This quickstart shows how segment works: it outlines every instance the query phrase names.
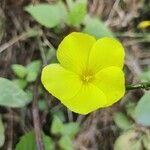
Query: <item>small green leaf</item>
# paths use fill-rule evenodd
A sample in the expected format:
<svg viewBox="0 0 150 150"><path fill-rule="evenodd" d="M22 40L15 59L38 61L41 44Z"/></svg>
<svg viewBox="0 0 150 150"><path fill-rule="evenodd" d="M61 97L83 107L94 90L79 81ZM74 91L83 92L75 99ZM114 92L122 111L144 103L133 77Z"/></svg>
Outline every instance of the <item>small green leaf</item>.
<svg viewBox="0 0 150 150"><path fill-rule="evenodd" d="M3 123L1 117L0 118L0 147L2 147L5 141L5 131Z"/></svg>
<svg viewBox="0 0 150 150"><path fill-rule="evenodd" d="M137 122L138 123L146 126L150 126L150 92L146 92L142 98L140 100L137 105L135 109L135 118Z"/></svg>
<svg viewBox="0 0 150 150"><path fill-rule="evenodd" d="M28 96L24 91L11 81L7 79L3 78L0 77L0 104L1 106L12 107L23 107L29 103L30 102L32 101L28 98Z"/></svg>
<svg viewBox="0 0 150 150"><path fill-rule="evenodd" d="M65 122L66 121L65 116L63 111L59 110L58 111L52 112L53 117L54 116L56 116L63 122Z"/></svg>
<svg viewBox="0 0 150 150"><path fill-rule="evenodd" d="M41 61L40 60L37 60L33 61L29 64L28 64L26 68L27 68L27 76L26 80L29 82L34 82L37 78L39 71L40 73L41 65Z"/></svg>
<svg viewBox="0 0 150 150"><path fill-rule="evenodd" d="M48 27L48 28L52 28L58 25L66 19L67 11L63 3L61 2L57 3L52 5L44 3L40 4L32 5L28 5L30 6L25 7L25 10L38 22L42 25Z"/></svg>
<svg viewBox="0 0 150 150"><path fill-rule="evenodd" d="M58 118L60 117L54 116L52 123L51 130L52 133L56 135L61 134L63 130L63 126L64 128L62 121Z"/></svg>
<svg viewBox="0 0 150 150"><path fill-rule="evenodd" d="M72 138L78 133L79 129L79 124L76 122L70 122L66 124L64 124L64 127L62 133L63 135L67 135L68 137Z"/></svg>
<svg viewBox="0 0 150 150"><path fill-rule="evenodd" d="M28 98L32 100L33 98L33 94L32 90L28 89L25 91L28 97Z"/></svg>
<svg viewBox="0 0 150 150"><path fill-rule="evenodd" d="M97 18L93 18L89 16L86 16L85 21L84 20L85 28L84 26L83 32L87 33L96 37L97 39L103 37L114 37L114 36L110 29L107 27L106 26L102 21Z"/></svg>
<svg viewBox="0 0 150 150"><path fill-rule="evenodd" d="M14 150L35 150L36 148L35 136L33 131L31 132L25 133L20 139L19 143L16 145L16 149Z"/></svg>
<svg viewBox="0 0 150 150"><path fill-rule="evenodd" d="M24 78L27 72L26 68L23 66L18 64L14 64L12 65L12 69L14 73L14 74L20 78Z"/></svg>
<svg viewBox="0 0 150 150"><path fill-rule="evenodd" d="M43 131L42 133L42 137L44 146L44 150L54 150L54 143L51 137L45 135Z"/></svg>
<svg viewBox="0 0 150 150"><path fill-rule="evenodd" d="M40 111L44 111L46 108L46 104L45 100L42 100L42 99L38 101L38 107Z"/></svg>
<svg viewBox="0 0 150 150"><path fill-rule="evenodd" d="M18 85L21 89L24 89L27 85L27 81L23 79L14 79L13 82Z"/></svg>
<svg viewBox="0 0 150 150"><path fill-rule="evenodd" d="M114 121L115 123L120 129L125 130L129 129L131 126L132 125L129 121L126 115L121 112L117 112L119 113L115 113L114 117Z"/></svg>
<svg viewBox="0 0 150 150"><path fill-rule="evenodd" d="M39 72L39 71L41 67L41 61L39 60L35 60L33 61L29 64L28 64L26 68L27 68L27 72Z"/></svg>
<svg viewBox="0 0 150 150"><path fill-rule="evenodd" d="M128 115L133 119L135 119L135 111L136 103L134 102L130 102L130 101L125 105L127 114Z"/></svg>
<svg viewBox="0 0 150 150"><path fill-rule="evenodd" d="M120 136L119 136L115 142L114 146L114 150L142 150L141 136L140 133L137 132L133 130L128 130L130 131L125 132Z"/></svg>
<svg viewBox="0 0 150 150"><path fill-rule="evenodd" d="M62 148L64 150L73 150L73 145L71 139L67 136L62 136L58 143L59 143L60 148Z"/></svg>
<svg viewBox="0 0 150 150"><path fill-rule="evenodd" d="M79 1L81 2L77 2L76 5L75 3L72 9L71 8L68 16L68 21L69 25L74 25L74 26L78 25L84 20L87 10L87 2L85 1Z"/></svg>
<svg viewBox="0 0 150 150"><path fill-rule="evenodd" d="M29 82L33 82L36 81L38 74L35 72L28 72L27 78L25 79Z"/></svg>
<svg viewBox="0 0 150 150"><path fill-rule="evenodd" d="M145 81L150 81L150 70L143 72L140 76L139 78Z"/></svg>
<svg viewBox="0 0 150 150"><path fill-rule="evenodd" d="M35 150L37 149L36 144L35 137L35 133L33 131L29 131L31 132L26 133L21 137L19 142L16 146L15 150ZM53 150L54 148L54 144L51 138L47 136L42 132L41 131L42 137L42 141L44 145L44 149L47 150Z"/></svg>

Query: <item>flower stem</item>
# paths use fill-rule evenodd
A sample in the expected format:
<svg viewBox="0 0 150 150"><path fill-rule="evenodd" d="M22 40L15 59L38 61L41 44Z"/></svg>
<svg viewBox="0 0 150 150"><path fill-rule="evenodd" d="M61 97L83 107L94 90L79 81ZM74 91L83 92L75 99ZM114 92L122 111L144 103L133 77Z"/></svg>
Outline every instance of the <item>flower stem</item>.
<svg viewBox="0 0 150 150"><path fill-rule="evenodd" d="M146 90L150 88L150 82L144 82L142 83L141 83L129 85L126 86L126 90L130 90L139 89L146 89Z"/></svg>

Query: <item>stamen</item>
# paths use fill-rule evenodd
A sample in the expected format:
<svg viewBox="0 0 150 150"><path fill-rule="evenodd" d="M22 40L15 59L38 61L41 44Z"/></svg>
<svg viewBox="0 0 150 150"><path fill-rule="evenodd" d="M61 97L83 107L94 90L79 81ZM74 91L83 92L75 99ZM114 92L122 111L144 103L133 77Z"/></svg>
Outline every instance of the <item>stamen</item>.
<svg viewBox="0 0 150 150"><path fill-rule="evenodd" d="M84 71L81 76L81 80L86 83L89 82L91 82L93 79L94 78L93 73L92 73L89 71Z"/></svg>

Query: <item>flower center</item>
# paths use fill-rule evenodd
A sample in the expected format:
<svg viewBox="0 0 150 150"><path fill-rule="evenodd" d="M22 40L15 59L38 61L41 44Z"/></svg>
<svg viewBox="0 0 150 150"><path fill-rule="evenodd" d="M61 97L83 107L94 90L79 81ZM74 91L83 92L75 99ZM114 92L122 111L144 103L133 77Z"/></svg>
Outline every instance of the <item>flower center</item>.
<svg viewBox="0 0 150 150"><path fill-rule="evenodd" d="M93 73L89 72L90 71L86 71L82 73L81 78L81 79L84 83L91 82L93 79L94 78Z"/></svg>

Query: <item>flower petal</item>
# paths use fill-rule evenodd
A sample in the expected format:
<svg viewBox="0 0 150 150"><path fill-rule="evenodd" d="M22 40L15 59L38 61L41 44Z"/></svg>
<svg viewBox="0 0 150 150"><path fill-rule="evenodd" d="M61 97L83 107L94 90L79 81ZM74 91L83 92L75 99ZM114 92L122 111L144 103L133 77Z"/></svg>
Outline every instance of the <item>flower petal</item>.
<svg viewBox="0 0 150 150"><path fill-rule="evenodd" d="M105 68L100 71L95 75L95 79L93 84L99 88L101 90L102 90L107 97L107 103L106 107L107 106L111 105L119 100L125 93L125 83L124 74L122 70L118 67L107 67L109 68Z"/></svg>
<svg viewBox="0 0 150 150"><path fill-rule="evenodd" d="M96 41L95 38L89 35L83 33L73 32L72 33L65 37L61 43L60 44L57 51L57 57L61 65L65 68L72 71L77 73L81 73L81 70L85 69L85 67L86 67L89 55L89 53L93 45Z"/></svg>
<svg viewBox="0 0 150 150"><path fill-rule="evenodd" d="M89 65L88 63L89 68L93 70L93 72L97 72L104 68L111 66L116 66L122 68L124 63L124 49L119 41L116 40L112 38L105 37L98 40L97 41L92 48L92 49L89 56Z"/></svg>
<svg viewBox="0 0 150 150"><path fill-rule="evenodd" d="M53 95L59 99L68 99L72 97L78 92L82 85L82 81L81 83L79 76L72 72L66 70L58 64L51 64L43 68L42 75L41 79L44 86L47 90L49 92Z"/></svg>
<svg viewBox="0 0 150 150"><path fill-rule="evenodd" d="M90 83L86 83L88 84L83 84L82 88L79 91L75 96L70 99L67 99L60 101L71 110L74 112L81 114L87 114L101 107L104 107L106 104L106 97L102 91L98 88L92 84Z"/></svg>

